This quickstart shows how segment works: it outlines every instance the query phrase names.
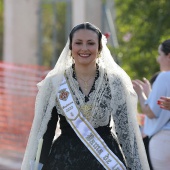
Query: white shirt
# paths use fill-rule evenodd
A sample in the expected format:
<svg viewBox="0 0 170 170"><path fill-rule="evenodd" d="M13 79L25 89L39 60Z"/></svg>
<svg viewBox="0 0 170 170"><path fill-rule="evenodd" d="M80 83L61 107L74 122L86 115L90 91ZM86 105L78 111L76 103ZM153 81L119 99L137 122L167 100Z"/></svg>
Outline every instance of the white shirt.
<svg viewBox="0 0 170 170"><path fill-rule="evenodd" d="M152 91L151 92L145 104L148 104L150 108L154 114L156 118L151 119L146 116L145 121L144 129L144 133L149 136L151 136L155 134L161 130L170 130L170 111L163 109L162 110L158 104L157 105L157 101L161 96L165 96L170 97L170 71L166 71L168 72L161 72L158 76L153 85Z"/></svg>

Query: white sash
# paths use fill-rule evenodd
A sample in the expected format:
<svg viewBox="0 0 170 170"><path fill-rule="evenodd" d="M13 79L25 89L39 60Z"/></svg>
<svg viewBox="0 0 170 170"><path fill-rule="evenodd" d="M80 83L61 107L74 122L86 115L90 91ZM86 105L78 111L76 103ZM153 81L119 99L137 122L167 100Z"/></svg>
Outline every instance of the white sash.
<svg viewBox="0 0 170 170"><path fill-rule="evenodd" d="M122 162L119 159L107 146L103 140L87 120L77 108L72 97L70 90L68 87L65 77L64 77L62 82L60 85L59 91L57 94L61 107L63 110L65 114L66 119L83 143L103 166L106 170L126 170L126 168Z"/></svg>

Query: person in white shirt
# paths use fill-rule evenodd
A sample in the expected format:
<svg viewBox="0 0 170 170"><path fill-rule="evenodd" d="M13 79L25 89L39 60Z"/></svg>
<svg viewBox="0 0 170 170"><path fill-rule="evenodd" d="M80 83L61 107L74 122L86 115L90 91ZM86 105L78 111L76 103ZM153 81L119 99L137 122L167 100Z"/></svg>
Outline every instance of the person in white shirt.
<svg viewBox="0 0 170 170"><path fill-rule="evenodd" d="M151 162L154 170L168 170L170 167L170 132L170 112L169 110L165 110L161 104L161 107L157 104L161 96L170 96L170 39L169 39L160 44L158 50L159 55L157 59L158 64L159 63L160 67L160 71L161 71L153 84L152 89L150 92L148 97L147 98L146 92L148 91L149 87L146 81L137 80L133 80L133 86L135 90L138 95L138 97L142 111L146 116L144 129L144 133L150 137L151 138L149 144L149 150Z"/></svg>

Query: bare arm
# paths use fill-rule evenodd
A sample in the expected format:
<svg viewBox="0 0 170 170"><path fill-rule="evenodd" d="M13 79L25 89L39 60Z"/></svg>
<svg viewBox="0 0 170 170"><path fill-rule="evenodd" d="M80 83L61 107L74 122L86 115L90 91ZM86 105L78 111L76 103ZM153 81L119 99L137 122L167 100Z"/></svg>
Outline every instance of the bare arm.
<svg viewBox="0 0 170 170"><path fill-rule="evenodd" d="M151 119L156 117L155 116L151 109L150 109L149 105L145 104L146 99L147 101L147 97L149 94L147 93L151 90L148 88L150 88L147 83L149 82L144 82L140 80L134 80L132 81L134 89L136 92L138 96L139 102L143 113Z"/></svg>

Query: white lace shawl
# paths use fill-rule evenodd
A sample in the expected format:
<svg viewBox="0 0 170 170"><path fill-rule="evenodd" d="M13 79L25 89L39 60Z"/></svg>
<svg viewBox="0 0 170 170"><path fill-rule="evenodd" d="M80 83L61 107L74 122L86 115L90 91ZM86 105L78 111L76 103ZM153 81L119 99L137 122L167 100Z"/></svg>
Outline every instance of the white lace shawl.
<svg viewBox="0 0 170 170"><path fill-rule="evenodd" d="M100 74L101 77L103 76L105 70L108 76L111 93L112 98L110 102L110 106L112 110L112 116L114 121L116 133L118 138L119 143L121 147L127 163L128 167L134 170L149 170L149 168L141 136L137 122L136 118L137 108L137 98L136 94L133 89L131 81L127 74L115 63L106 45L106 42L103 36L102 45L103 47L101 52L101 56L98 62ZM56 65L53 70L49 72L49 73L43 81L38 84L39 90L36 98L35 109L35 114L31 130L22 165L21 170L30 170L30 161L35 159L38 146L39 139L42 138L47 129L47 125L51 117L51 113L54 106L56 106L56 94L58 90L59 85L64 75L65 70L66 70L71 66L72 62L70 55L69 44L69 40L65 47L58 60ZM107 112L105 113L106 119L105 121L97 121L91 118L90 123L95 127L102 126L106 125L108 121L107 116L108 118ZM99 77L98 88L102 83L102 78ZM79 97L80 101L81 101L81 95ZM99 101L93 102L95 103Z"/></svg>

